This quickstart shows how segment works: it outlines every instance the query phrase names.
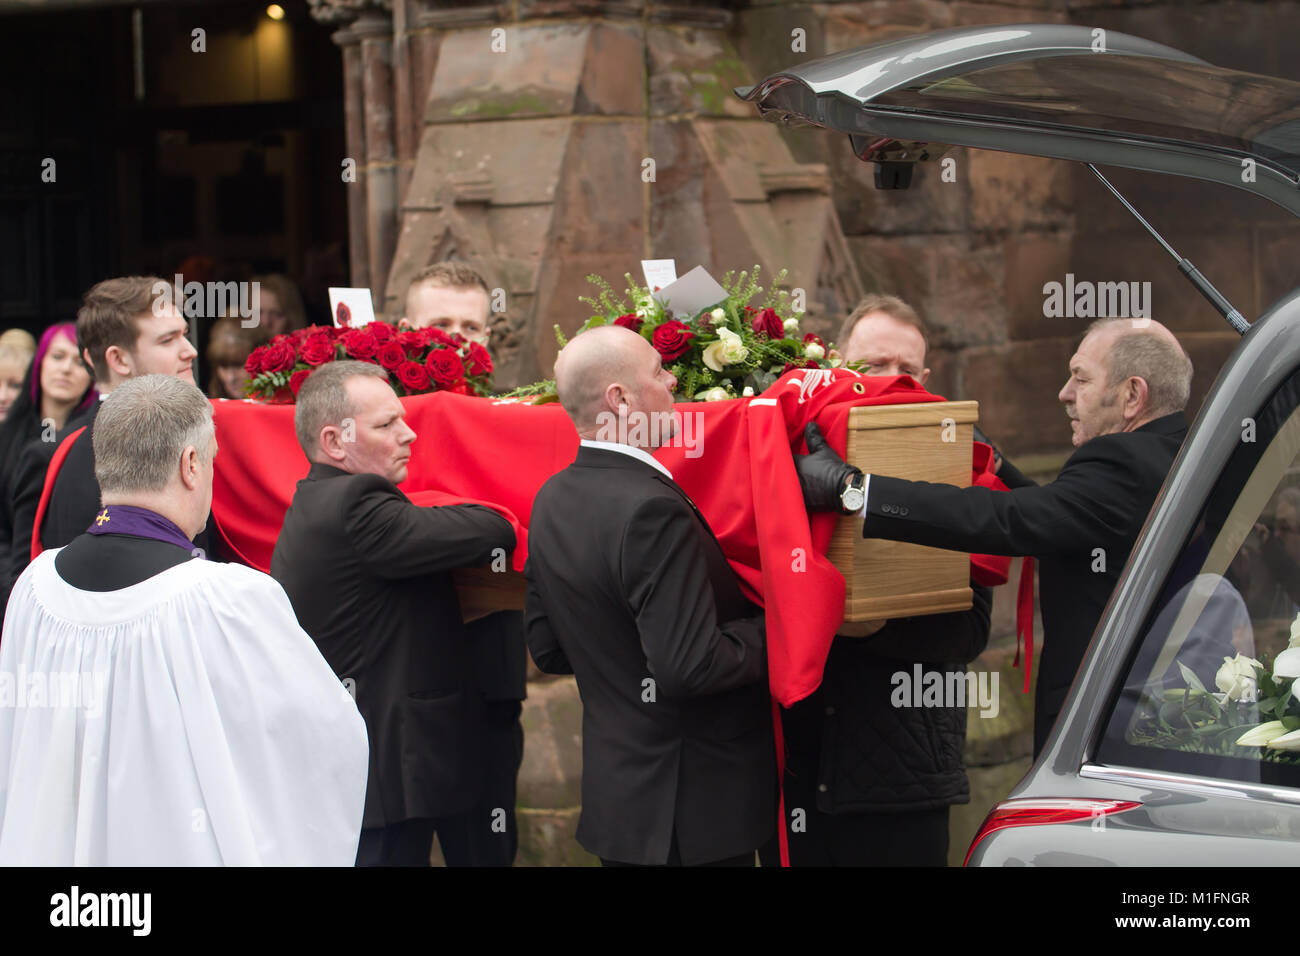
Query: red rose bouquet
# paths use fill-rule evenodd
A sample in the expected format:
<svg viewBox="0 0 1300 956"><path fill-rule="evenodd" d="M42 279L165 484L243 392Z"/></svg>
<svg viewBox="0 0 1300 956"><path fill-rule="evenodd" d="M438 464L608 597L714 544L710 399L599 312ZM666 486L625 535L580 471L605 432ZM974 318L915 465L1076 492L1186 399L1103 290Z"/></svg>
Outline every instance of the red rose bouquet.
<svg viewBox="0 0 1300 956"><path fill-rule="evenodd" d="M484 396L491 395L492 362L484 346L436 329L401 331L379 320L358 328L313 326L278 336L253 351L244 365L251 378L245 392L249 397L272 403L293 403L303 383L315 369L328 362L344 359L367 361L383 368L398 395L412 395L441 390Z"/></svg>

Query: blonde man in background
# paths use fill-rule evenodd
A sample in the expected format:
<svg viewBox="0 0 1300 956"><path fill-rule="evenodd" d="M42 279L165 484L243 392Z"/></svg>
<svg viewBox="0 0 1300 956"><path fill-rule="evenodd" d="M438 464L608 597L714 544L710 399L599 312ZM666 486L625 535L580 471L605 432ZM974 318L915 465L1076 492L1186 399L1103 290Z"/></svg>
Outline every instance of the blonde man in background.
<svg viewBox="0 0 1300 956"><path fill-rule="evenodd" d="M15 328L0 334L0 425L4 422L10 409L20 392L23 379L35 353L36 343L32 335L24 330Z"/></svg>

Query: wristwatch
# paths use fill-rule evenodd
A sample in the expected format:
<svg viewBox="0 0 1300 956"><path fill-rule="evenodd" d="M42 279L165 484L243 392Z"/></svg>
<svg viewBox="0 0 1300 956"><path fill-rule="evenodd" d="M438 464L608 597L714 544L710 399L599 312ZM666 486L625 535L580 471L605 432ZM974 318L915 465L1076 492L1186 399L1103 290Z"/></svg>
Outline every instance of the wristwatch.
<svg viewBox="0 0 1300 956"><path fill-rule="evenodd" d="M843 512L847 515L855 514L861 511L865 502L864 488L865 484L865 478L861 472L854 472L849 478L846 486L842 491L840 496Z"/></svg>

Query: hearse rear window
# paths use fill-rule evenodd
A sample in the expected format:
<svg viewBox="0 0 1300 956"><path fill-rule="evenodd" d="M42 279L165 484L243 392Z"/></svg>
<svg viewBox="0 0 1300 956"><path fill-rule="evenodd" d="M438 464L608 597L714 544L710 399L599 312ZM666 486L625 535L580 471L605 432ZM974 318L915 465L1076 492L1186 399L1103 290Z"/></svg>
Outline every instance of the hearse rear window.
<svg viewBox="0 0 1300 956"><path fill-rule="evenodd" d="M1240 442L1212 491L1165 585L1116 699L1097 757L1104 764L1171 771L1245 782L1300 786L1300 686L1294 686L1300 676L1300 376L1298 372L1283 384L1254 418L1242 421Z"/></svg>

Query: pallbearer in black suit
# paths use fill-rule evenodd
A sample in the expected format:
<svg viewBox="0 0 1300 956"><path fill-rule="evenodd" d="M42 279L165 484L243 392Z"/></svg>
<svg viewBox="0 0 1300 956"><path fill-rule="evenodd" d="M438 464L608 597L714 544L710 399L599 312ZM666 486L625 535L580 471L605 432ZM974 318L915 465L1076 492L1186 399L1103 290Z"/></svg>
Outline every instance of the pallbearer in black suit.
<svg viewBox="0 0 1300 956"><path fill-rule="evenodd" d="M370 738L370 771L358 865L428 865L433 834L442 824L478 805L479 778L475 765L481 721L468 640L450 571L456 568L484 564L516 544L509 521L481 506L417 507L395 485L405 479L415 433L403 422L404 409L381 368L368 362L338 361L319 367L300 388L294 426L311 468L299 483L272 556L271 573L285 588L299 620L339 677L352 686Z"/></svg>
<svg viewBox="0 0 1300 956"><path fill-rule="evenodd" d="M481 775L482 801L460 817L462 826L450 821L439 828L438 839L445 858L483 866L509 866L514 862L518 841L515 811L517 777L522 761L524 738L520 716L526 693L527 656L521 611L499 611L468 623L483 722L475 765ZM399 329L438 329L450 335L461 335L486 350L490 337L490 290L482 276L465 262L444 261L431 264L414 274L406 294L406 311L398 323ZM478 352L479 361L491 361L486 351Z"/></svg>
<svg viewBox="0 0 1300 956"><path fill-rule="evenodd" d="M1039 562L1040 598L1045 632L1035 700L1034 756L1040 752L1061 709L1105 604L1187 431L1183 411L1189 398L1192 362L1170 331L1152 320L1112 319L1093 322L1069 364L1069 379L1058 395L1070 419L1076 449L1053 483L998 492L980 487L959 488L877 475L865 477L864 535L968 552L1035 556ZM836 483L851 480L832 468L804 485L812 506L834 511L840 500ZM802 477L815 465L837 458L817 432L808 443L814 454L798 459Z"/></svg>
<svg viewBox="0 0 1300 956"><path fill-rule="evenodd" d="M547 482L535 498L530 525L525 636L535 661L547 673L575 673L584 708L582 810L576 838L607 865L754 865L754 851L775 832L776 775L765 660L763 612L746 600L710 527L664 467L650 455L656 437L672 436L674 380L644 337L621 327L607 325L579 334L562 350L555 366L557 391L582 440L576 461Z"/></svg>

